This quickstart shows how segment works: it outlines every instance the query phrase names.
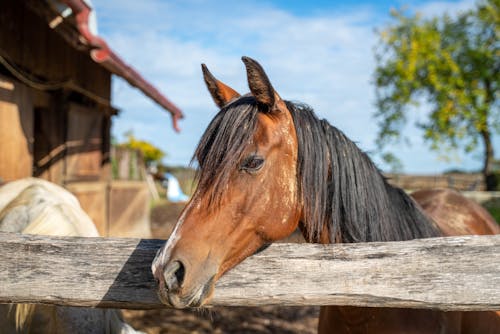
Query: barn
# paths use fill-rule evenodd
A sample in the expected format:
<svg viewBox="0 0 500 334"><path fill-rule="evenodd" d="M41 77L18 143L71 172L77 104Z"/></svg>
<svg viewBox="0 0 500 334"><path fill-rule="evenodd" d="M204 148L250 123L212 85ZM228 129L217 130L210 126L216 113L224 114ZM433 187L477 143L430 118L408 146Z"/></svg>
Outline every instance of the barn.
<svg viewBox="0 0 500 334"><path fill-rule="evenodd" d="M45 179L66 187L78 197L83 207L95 222L102 236L149 236L149 193L145 180L117 180L112 178L111 136L110 129L113 118L119 111L111 103L111 75L120 76L157 103L172 115L174 128L177 129L177 121L184 116L179 109L135 70L121 59L96 32L93 23L95 19L91 4L84 0L3 0L0 9L0 183L33 176Z"/></svg>

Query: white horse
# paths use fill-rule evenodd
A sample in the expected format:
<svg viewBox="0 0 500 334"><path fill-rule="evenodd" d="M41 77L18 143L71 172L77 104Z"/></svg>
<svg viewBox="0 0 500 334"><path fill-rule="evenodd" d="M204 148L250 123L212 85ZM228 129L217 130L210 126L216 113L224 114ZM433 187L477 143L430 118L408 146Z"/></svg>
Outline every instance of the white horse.
<svg viewBox="0 0 500 334"><path fill-rule="evenodd" d="M82 209L76 197L62 187L41 179L28 178L4 184L0 189L0 231L57 236L74 236L95 237L99 236L97 229L90 218ZM86 334L93 333L120 334L139 333L123 321L119 310L86 308L31 304L18 304L14 305L0 305L0 333L79 333Z"/></svg>

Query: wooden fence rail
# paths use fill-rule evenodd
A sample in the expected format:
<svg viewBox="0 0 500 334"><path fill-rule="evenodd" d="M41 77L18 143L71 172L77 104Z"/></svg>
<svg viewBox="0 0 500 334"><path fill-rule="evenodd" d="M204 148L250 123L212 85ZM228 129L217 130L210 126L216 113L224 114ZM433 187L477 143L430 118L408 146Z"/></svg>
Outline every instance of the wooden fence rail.
<svg viewBox="0 0 500 334"><path fill-rule="evenodd" d="M289 244L274 244L266 250L249 258L225 275L217 285L211 305L324 305L328 304L391 307L434 308L446 310L500 310L500 235L438 238L400 242L333 245ZM163 242L158 240L53 237L0 233L0 303L41 303L62 305L143 309L164 307L156 297L155 283L150 272L150 264L156 252Z"/></svg>

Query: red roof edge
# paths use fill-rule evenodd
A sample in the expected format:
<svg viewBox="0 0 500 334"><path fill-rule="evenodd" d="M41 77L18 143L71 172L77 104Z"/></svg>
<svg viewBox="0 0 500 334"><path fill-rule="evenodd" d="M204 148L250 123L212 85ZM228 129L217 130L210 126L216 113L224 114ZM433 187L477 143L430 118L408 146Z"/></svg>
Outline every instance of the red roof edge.
<svg viewBox="0 0 500 334"><path fill-rule="evenodd" d="M128 65L115 53L109 47L103 39L95 35L89 30L88 21L89 16L92 9L82 0L59 0L72 9L74 15L77 23L77 28L82 37L86 40L92 49L90 52L91 57L95 62L100 64L111 72L123 78L133 86L141 90L144 94L152 99L165 109L171 113L172 117L173 127L175 131L179 132L178 120L184 117L183 113L178 107L147 81L134 69Z"/></svg>

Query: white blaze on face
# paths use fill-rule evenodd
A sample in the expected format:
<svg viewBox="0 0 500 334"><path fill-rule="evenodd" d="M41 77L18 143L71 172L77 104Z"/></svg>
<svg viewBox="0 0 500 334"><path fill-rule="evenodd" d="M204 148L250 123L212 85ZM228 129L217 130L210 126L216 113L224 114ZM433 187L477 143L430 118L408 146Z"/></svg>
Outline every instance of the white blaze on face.
<svg viewBox="0 0 500 334"><path fill-rule="evenodd" d="M195 201L194 198L188 204L184 210L181 216L177 222L175 227L169 238L163 247L159 249L152 263L151 269L154 275L160 267L164 266L168 262L170 258L171 252L176 243L180 238L178 232L185 219L186 213L188 212Z"/></svg>

